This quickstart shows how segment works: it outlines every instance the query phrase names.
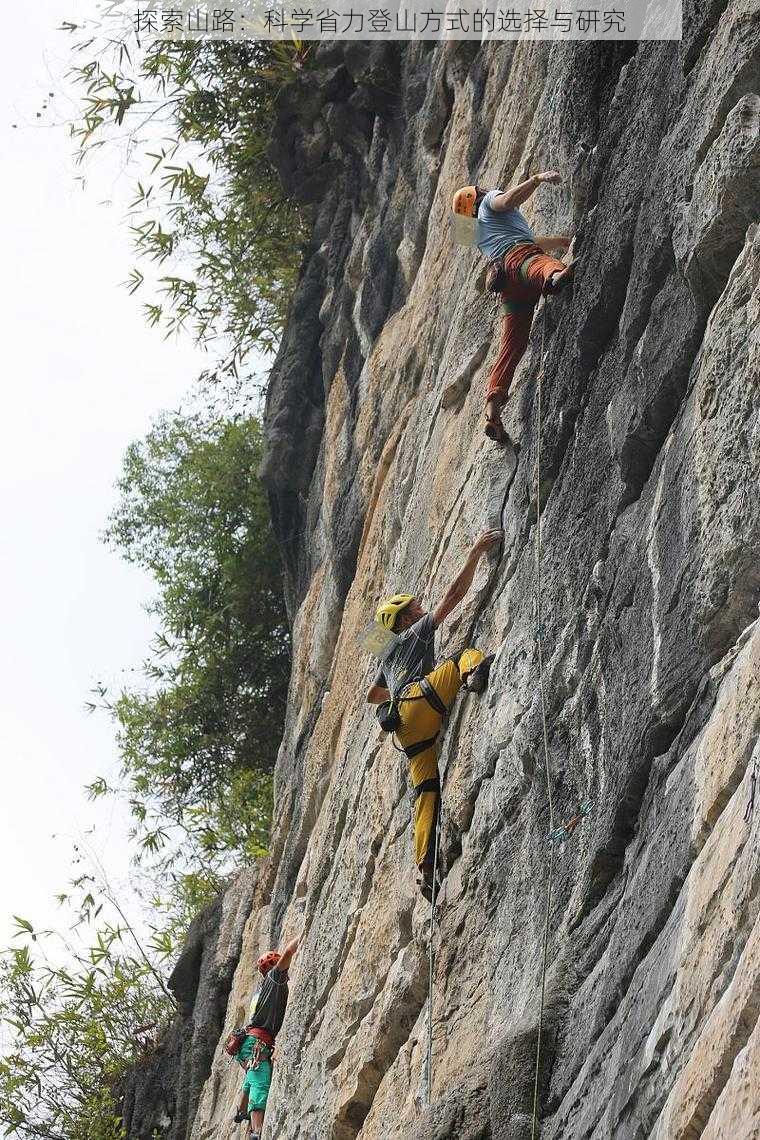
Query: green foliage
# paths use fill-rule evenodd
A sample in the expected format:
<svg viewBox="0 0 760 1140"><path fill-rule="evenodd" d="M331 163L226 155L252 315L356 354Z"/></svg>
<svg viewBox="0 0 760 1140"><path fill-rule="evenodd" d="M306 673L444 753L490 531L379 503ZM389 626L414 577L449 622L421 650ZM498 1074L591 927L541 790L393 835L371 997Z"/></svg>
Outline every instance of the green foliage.
<svg viewBox="0 0 760 1140"><path fill-rule="evenodd" d="M265 852L272 809L272 771L282 730L290 666L290 644L278 560L265 494L257 476L264 445L256 419L207 412L165 416L127 454L119 487L121 498L108 526L105 539L127 559L151 573L159 589L153 608L160 630L144 668L143 682L112 697L101 687L98 699L116 718L122 760L121 789L98 777L88 789L93 798L117 792L128 797L150 890L143 898L150 917L137 928L102 877L82 873L57 899L71 911L67 936L38 930L24 917L15 918L18 944L0 954L0 1134L55 1140L124 1140L117 1090L129 1067L151 1052L175 1009L163 977L196 914L215 897L232 862ZM82 86L82 114L72 129L81 157L109 142L124 141L127 164L140 166L130 219L140 263L129 274L127 289L136 294L155 284L160 292L145 303L146 319L170 333L185 329L217 355L208 377L235 376L252 351L271 353L277 346L309 228L295 203L286 199L267 156L277 95L310 60L303 43L158 43L131 54L126 41L106 37L75 45L74 77Z"/></svg>
<svg viewBox="0 0 760 1140"><path fill-rule="evenodd" d="M151 572L160 590L152 609L162 627L145 667L146 686L121 692L109 705L118 723L124 778L143 849L155 857L167 854L179 828L184 855L192 869L214 878L228 855L247 858L265 851L271 812L271 777L283 725L290 664L290 640L282 591L280 562L271 527L265 493L257 474L264 447L260 426L254 418L224 419L200 413L162 417L144 440L128 449L119 485L120 501L110 520L105 539L126 558ZM101 780L90 787L92 796L108 790Z"/></svg>
<svg viewBox="0 0 760 1140"><path fill-rule="evenodd" d="M218 367L211 375L236 374L253 348L271 354L276 348L308 234L308 225L296 203L286 198L267 155L278 93L308 62L309 53L302 43L272 44L261 41L156 42L133 55L119 39L101 45L91 40L76 47L73 75L83 89L82 116L72 129L82 156L122 135L131 161L141 166L133 206L132 230L138 255L158 268L158 295L145 303L146 319L171 333L187 327L200 344L217 347ZM143 289L145 275L135 267L126 284L131 293ZM98 47L96 58L80 62Z"/></svg>
<svg viewBox="0 0 760 1140"><path fill-rule="evenodd" d="M68 940L47 931L36 931L28 919L16 918L17 935L24 943L0 952L0 1032L4 1045L0 1061L0 1133L51 1140L122 1140L124 1134L115 1087L131 1065L154 1048L156 1038L174 1011L174 1003L162 984L158 969L128 923L107 919L114 900L107 894L101 895L92 876L85 875L71 884L71 892L60 896L70 909Z"/></svg>

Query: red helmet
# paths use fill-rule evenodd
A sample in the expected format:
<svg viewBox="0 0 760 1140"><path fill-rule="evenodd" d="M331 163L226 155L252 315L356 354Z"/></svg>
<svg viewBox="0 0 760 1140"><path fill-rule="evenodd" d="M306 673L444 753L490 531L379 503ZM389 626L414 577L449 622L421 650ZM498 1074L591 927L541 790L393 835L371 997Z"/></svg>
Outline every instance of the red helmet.
<svg viewBox="0 0 760 1140"><path fill-rule="evenodd" d="M257 966L261 974L264 976L279 962L281 955L276 951L269 951L261 956L257 962Z"/></svg>

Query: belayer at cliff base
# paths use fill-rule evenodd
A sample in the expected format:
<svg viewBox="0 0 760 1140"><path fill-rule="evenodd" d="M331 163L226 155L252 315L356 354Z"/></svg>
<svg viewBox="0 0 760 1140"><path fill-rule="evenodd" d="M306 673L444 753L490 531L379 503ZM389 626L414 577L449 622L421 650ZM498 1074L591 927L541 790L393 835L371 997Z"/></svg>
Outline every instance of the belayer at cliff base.
<svg viewBox="0 0 760 1140"><path fill-rule="evenodd" d="M282 951L268 951L257 960L257 968L263 979L260 987L252 999L250 1017L245 1027L230 1034L225 1044L225 1051L234 1057L245 1071L237 1113L234 1118L235 1123L249 1122L249 1140L260 1140L272 1078L275 1041L284 1020L288 997L288 969L300 943L297 937L289 942Z"/></svg>

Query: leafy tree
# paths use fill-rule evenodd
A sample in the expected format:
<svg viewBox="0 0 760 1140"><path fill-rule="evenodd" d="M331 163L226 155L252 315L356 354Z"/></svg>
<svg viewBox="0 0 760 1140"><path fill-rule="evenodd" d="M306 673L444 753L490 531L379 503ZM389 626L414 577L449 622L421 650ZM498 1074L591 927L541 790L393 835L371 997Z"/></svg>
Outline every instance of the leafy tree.
<svg viewBox="0 0 760 1140"><path fill-rule="evenodd" d="M112 702L103 694L118 723L123 775L143 847L155 855L167 848L179 828L184 854L213 878L230 853L249 856L265 849L271 812L271 777L283 725L290 666L290 640L281 585L280 561L271 527L265 493L257 474L263 447L260 425L254 418L224 419L198 413L162 417L143 441L128 448L119 487L121 498L106 531L106 540L126 558L151 572L160 590L151 608L162 627L145 667L145 686L124 690ZM91 786L93 795L109 790L102 779Z"/></svg>
<svg viewBox="0 0 760 1140"><path fill-rule="evenodd" d="M0 951L0 1132L48 1140L123 1140L114 1088L131 1065L154 1046L175 1007L162 976L193 916L215 895L232 860L264 850L271 816L271 775L283 721L291 653L278 562L264 492L256 475L264 447L258 421L207 412L165 416L127 454L119 487L122 497L105 534L110 545L154 576L159 592L153 607L161 629L145 665L143 685L99 697L117 718L124 782L141 848L149 854L147 903L153 916L145 945L108 885L82 874L60 902L74 909L67 937L36 930L25 918L16 919L23 945ZM137 253L156 272L134 268L127 286L137 293L156 275L159 295L145 305L147 318L170 333L186 328L217 357L206 378L236 377L253 351L271 353L277 347L310 222L284 194L267 156L278 93L310 60L303 43L157 43L135 51L111 33L76 45L73 72L83 91L82 114L72 128L82 158L105 143L124 141L128 163L140 166L131 220ZM113 790L100 778L89 788L93 797Z"/></svg>
<svg viewBox="0 0 760 1140"><path fill-rule="evenodd" d="M112 20L102 38L93 37L74 46L73 78L83 87L82 114L71 128L82 158L112 140L126 143L130 164L139 167L131 227L139 257L158 267L158 296L145 303L147 319L171 332L188 327L199 343L217 349L218 364L208 375L236 374L253 348L269 354L276 349L310 228L308 219L293 200L285 196L268 154L278 92L310 62L309 49L300 42L158 41L134 51L127 37L114 36ZM136 266L127 283L133 293L143 288L146 275Z"/></svg>
<svg viewBox="0 0 760 1140"><path fill-rule="evenodd" d="M109 894L100 895L93 876L85 874L73 882L71 892L58 897L69 908L68 937L37 930L25 918L16 918L17 935L24 943L0 952L0 1030L4 1045L0 1060L0 1130L2 1134L51 1140L122 1140L125 1134L113 1088L133 1063L155 1047L155 1042L174 1011L174 1001L160 978L160 955L143 946L122 911Z"/></svg>

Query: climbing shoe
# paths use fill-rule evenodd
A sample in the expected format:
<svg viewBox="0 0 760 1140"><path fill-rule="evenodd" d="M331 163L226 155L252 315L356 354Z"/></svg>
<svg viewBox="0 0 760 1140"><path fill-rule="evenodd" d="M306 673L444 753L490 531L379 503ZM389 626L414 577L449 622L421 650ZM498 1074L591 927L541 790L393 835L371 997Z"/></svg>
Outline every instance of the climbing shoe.
<svg viewBox="0 0 760 1140"><path fill-rule="evenodd" d="M246 1112L238 1112L234 1118L234 1122L237 1124L245 1122L249 1118L249 1114Z"/></svg>
<svg viewBox="0 0 760 1140"><path fill-rule="evenodd" d="M417 884L420 891L423 896L428 902L432 902L434 879L433 866L429 864L423 864L418 867L418 873Z"/></svg>
<svg viewBox="0 0 760 1140"><path fill-rule="evenodd" d="M552 274L543 287L543 293L546 295L554 295L560 293L571 283L573 276L576 263L574 259L562 270Z"/></svg>
<svg viewBox="0 0 760 1140"><path fill-rule="evenodd" d="M514 446L512 440L498 415L496 416L487 416L484 431L486 436L495 442L500 446Z"/></svg>
<svg viewBox="0 0 760 1140"><path fill-rule="evenodd" d="M493 662L495 658L495 653L487 656L471 671L466 676L463 682L463 686L467 691L478 694L484 692L488 684L490 671Z"/></svg>

